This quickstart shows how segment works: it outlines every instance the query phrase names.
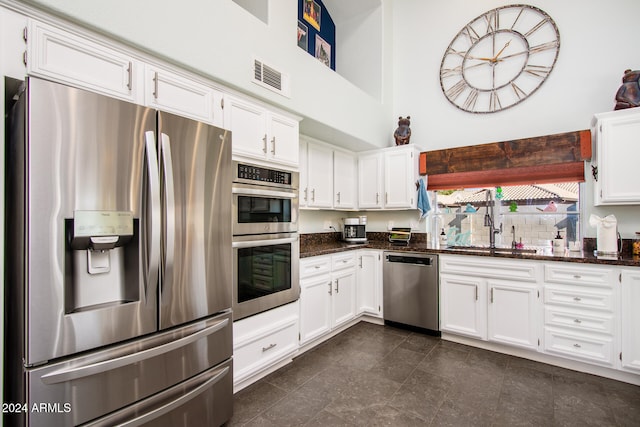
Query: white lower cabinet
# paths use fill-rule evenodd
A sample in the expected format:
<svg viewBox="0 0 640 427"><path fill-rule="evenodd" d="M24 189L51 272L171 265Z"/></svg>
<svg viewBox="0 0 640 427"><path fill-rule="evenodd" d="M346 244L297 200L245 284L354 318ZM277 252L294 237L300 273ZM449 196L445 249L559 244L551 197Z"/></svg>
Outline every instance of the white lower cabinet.
<svg viewBox="0 0 640 427"><path fill-rule="evenodd" d="M375 250L359 250L357 256L358 260L357 275L357 300L358 314L364 314L375 317L383 318L382 305L382 268L381 251Z"/></svg>
<svg viewBox="0 0 640 427"><path fill-rule="evenodd" d="M621 296L620 319L621 349L619 358L621 362L621 369L640 374L640 269L630 270L624 269L621 274Z"/></svg>
<svg viewBox="0 0 640 427"><path fill-rule="evenodd" d="M537 350L540 336L539 323L539 302L538 270L533 262L490 259L479 257L440 255L440 296L441 330L478 339L492 341L533 350Z"/></svg>
<svg viewBox="0 0 640 427"><path fill-rule="evenodd" d="M574 264L557 262L544 264L544 351L549 354L610 367L615 367L617 309L615 303L617 296L614 284L617 278L612 268L605 266L586 266L582 264Z"/></svg>
<svg viewBox="0 0 640 427"><path fill-rule="evenodd" d="M301 278L300 283L301 287L300 304L300 345L322 336L331 331L332 301L332 281L330 271L310 276L303 277L303 263L308 267L315 267L316 258L321 258L316 261L325 262L330 266L330 256L324 257L317 257L301 260Z"/></svg>
<svg viewBox="0 0 640 427"><path fill-rule="evenodd" d="M238 391L265 374L271 368L292 358L298 350L299 309L297 301L235 322L233 326L234 342L234 390Z"/></svg>
<svg viewBox="0 0 640 427"><path fill-rule="evenodd" d="M442 273L440 273L440 329L444 332L449 332L479 339L485 340L487 335L486 304L486 284L484 280L471 277ZM439 260L442 264L442 256Z"/></svg>

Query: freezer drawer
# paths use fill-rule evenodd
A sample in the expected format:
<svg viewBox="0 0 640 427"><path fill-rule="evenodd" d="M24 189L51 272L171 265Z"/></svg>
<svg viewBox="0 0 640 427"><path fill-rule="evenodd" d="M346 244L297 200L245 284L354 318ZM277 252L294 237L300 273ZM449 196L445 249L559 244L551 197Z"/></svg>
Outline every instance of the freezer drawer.
<svg viewBox="0 0 640 427"><path fill-rule="evenodd" d="M53 413L28 412L29 426L64 426L81 424L102 417L106 414L134 404L156 393L162 392L217 365L232 357L232 328L231 311L218 316L159 334L55 364L26 371L29 402L57 404L63 407L66 403L70 410Z"/></svg>

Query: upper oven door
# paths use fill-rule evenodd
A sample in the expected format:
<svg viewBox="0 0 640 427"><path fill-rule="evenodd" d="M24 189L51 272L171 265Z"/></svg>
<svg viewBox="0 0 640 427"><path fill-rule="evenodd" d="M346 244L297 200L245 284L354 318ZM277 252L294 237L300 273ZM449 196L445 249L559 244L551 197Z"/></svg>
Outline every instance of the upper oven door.
<svg viewBox="0 0 640 427"><path fill-rule="evenodd" d="M282 189L263 186L234 183L233 188L233 202L232 206L233 226L233 235L239 235L294 232L298 231L298 192L294 189Z"/></svg>

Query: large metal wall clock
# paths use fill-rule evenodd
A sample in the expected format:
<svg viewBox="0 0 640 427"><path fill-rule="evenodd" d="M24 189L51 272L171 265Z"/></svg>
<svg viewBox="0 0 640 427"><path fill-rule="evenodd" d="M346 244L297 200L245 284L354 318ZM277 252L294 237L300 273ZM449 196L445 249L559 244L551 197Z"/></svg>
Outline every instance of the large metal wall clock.
<svg viewBox="0 0 640 427"><path fill-rule="evenodd" d="M442 60L440 71L440 82L444 95L453 105L462 110L473 113L493 113L516 105L523 101L538 89L547 78L553 69L558 56L560 45L560 36L556 24L548 14L536 7L521 4L500 7L486 12L467 24L455 37L448 47Z"/></svg>

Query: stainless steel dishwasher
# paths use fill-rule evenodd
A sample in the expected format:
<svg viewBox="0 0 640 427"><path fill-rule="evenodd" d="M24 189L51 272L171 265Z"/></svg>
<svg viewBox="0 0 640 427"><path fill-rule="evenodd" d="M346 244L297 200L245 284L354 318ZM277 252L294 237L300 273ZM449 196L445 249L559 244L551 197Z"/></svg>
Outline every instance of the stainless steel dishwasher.
<svg viewBox="0 0 640 427"><path fill-rule="evenodd" d="M438 261L437 255L408 252L384 252L383 275L383 285L384 319L386 323L397 323L419 328L424 331L439 336L439 284Z"/></svg>

